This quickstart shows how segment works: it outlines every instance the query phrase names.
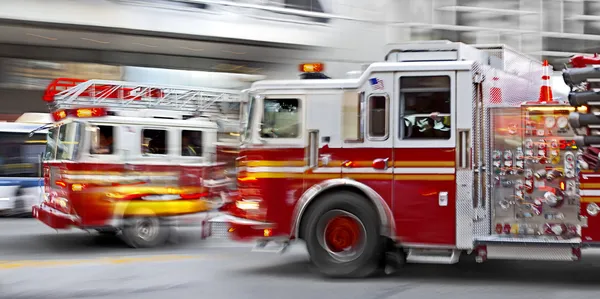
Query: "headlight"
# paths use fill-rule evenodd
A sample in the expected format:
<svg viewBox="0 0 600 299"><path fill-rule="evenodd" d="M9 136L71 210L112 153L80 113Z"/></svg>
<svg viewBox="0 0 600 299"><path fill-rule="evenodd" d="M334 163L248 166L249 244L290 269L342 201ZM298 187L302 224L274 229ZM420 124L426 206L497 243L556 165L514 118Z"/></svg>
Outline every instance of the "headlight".
<svg viewBox="0 0 600 299"><path fill-rule="evenodd" d="M239 201L236 201L236 207L243 210L258 210L260 207L260 202L257 200L243 200Z"/></svg>

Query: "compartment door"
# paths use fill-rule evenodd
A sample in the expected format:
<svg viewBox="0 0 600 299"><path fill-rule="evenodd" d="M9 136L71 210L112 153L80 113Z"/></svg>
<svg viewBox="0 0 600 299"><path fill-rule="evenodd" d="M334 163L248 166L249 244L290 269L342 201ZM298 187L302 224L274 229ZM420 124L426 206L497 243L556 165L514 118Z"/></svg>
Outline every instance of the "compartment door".
<svg viewBox="0 0 600 299"><path fill-rule="evenodd" d="M457 136L456 123L456 72L396 72L395 79L399 104L396 112L399 131L394 137L394 198L393 207L398 235L405 245L452 247L456 247L456 140Z"/></svg>

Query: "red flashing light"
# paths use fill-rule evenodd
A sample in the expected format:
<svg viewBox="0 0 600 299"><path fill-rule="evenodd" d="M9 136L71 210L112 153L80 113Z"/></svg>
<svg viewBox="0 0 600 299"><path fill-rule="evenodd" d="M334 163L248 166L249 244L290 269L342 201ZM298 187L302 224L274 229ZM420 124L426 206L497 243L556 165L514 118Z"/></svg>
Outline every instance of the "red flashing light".
<svg viewBox="0 0 600 299"><path fill-rule="evenodd" d="M107 116L107 112L106 109L102 108L80 108L76 109L72 109L70 112L71 115L78 118L103 117L102 116Z"/></svg>
<svg viewBox="0 0 600 299"><path fill-rule="evenodd" d="M107 115L107 110L104 108L93 107L95 108L81 108L65 110L58 110L53 112L52 115L54 121L59 121L69 116L80 118L84 118L101 117Z"/></svg>
<svg viewBox="0 0 600 299"><path fill-rule="evenodd" d="M54 121L59 121L67 117L67 112L64 110L59 110L52 113L52 118L53 116Z"/></svg>
<svg viewBox="0 0 600 299"><path fill-rule="evenodd" d="M323 72L324 68L324 64L320 63L307 63L303 64L300 64L299 68L300 72L307 73L319 73Z"/></svg>

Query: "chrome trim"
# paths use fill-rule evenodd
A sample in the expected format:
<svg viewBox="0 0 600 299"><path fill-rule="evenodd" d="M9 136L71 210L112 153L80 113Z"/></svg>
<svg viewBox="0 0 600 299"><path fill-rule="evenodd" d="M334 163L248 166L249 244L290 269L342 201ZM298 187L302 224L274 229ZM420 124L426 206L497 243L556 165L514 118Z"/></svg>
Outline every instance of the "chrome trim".
<svg viewBox="0 0 600 299"><path fill-rule="evenodd" d="M396 236L396 229L393 215L391 209L380 195L367 185L350 179L330 179L322 182L309 188L300 198L295 206L292 220L291 239L299 236L300 222L305 211L309 204L324 191L334 187L343 186L345 185L357 188L366 194L368 198L376 207L381 223L381 235L394 239Z"/></svg>
<svg viewBox="0 0 600 299"><path fill-rule="evenodd" d="M456 249L457 247L453 245L434 245L430 244L414 243L403 243L401 244L402 248L414 248L433 249L440 249L449 250Z"/></svg>
<svg viewBox="0 0 600 299"><path fill-rule="evenodd" d="M228 215L222 215L210 219L208 222L229 222L242 225L246 225L265 226L272 226L275 224L268 222L264 222L253 220L246 219L234 216Z"/></svg>
<svg viewBox="0 0 600 299"><path fill-rule="evenodd" d="M458 169L471 169L471 149L470 145L471 139L471 129L459 129L457 135L458 139L456 145L457 143L456 164Z"/></svg>
<svg viewBox="0 0 600 299"><path fill-rule="evenodd" d="M51 208L45 205L38 205L34 206L34 209L42 210L51 214L58 217L63 218L70 220L74 222L78 222L80 219L79 217L61 212L53 208ZM36 217L37 215L39 213L36 213Z"/></svg>
<svg viewBox="0 0 600 299"><path fill-rule="evenodd" d="M389 127L390 121L390 99L389 95L385 92L377 92L375 93L370 93L367 98L366 103L367 103L365 108L366 112L366 123L367 129L366 131L367 139L371 141L384 141L388 139L390 135L390 125ZM370 104L373 97L385 97L385 126L386 132L384 136L371 136L370 109L371 111Z"/></svg>
<svg viewBox="0 0 600 299"><path fill-rule="evenodd" d="M225 186L235 181L229 178L224 178L226 179L212 180L205 180L203 181L204 185L204 187L211 188Z"/></svg>
<svg viewBox="0 0 600 299"><path fill-rule="evenodd" d="M308 133L308 149L307 158L309 163L309 167L310 169L314 169L318 167L319 161L319 130L309 130Z"/></svg>

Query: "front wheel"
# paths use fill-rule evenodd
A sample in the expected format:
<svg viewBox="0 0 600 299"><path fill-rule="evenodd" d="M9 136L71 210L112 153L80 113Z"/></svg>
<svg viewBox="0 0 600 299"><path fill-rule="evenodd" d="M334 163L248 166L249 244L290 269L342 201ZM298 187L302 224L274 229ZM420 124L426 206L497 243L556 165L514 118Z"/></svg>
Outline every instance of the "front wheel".
<svg viewBox="0 0 600 299"><path fill-rule="evenodd" d="M309 209L303 222L305 239L312 262L322 274L332 277L350 277L355 278L371 276L379 270L384 251L382 239L379 232L379 218L377 213L366 198L355 193L346 191L342 191L328 194L316 201Z"/></svg>
<svg viewBox="0 0 600 299"><path fill-rule="evenodd" d="M123 229L121 237L129 246L136 248L150 248L165 244L168 240L170 231L168 226L159 217L151 216L145 216L143 217L134 217L126 219L124 228Z"/></svg>

